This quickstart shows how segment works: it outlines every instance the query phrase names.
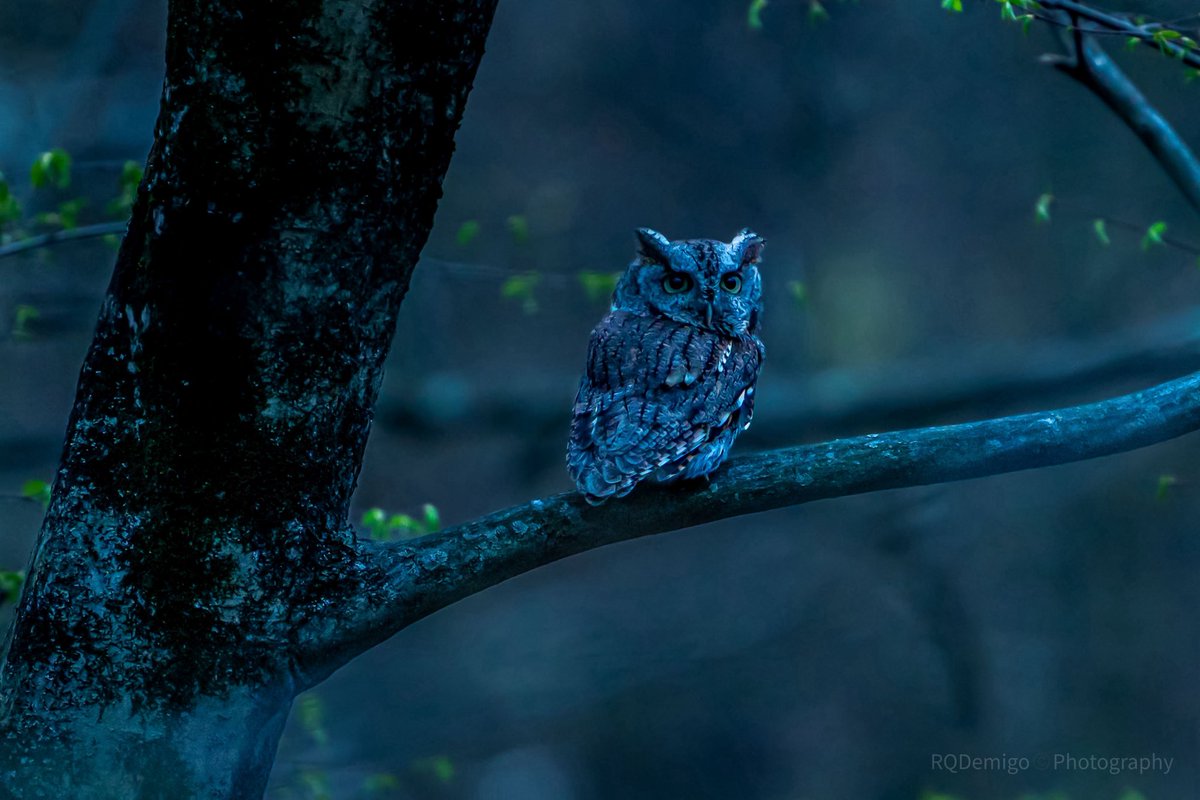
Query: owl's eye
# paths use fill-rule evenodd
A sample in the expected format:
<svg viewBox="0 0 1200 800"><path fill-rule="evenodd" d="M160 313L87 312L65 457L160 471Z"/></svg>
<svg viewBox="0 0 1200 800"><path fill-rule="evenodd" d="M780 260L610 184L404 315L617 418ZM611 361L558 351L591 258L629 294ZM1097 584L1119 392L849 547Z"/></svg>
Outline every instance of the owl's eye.
<svg viewBox="0 0 1200 800"><path fill-rule="evenodd" d="M672 294L686 291L692 287L692 279L686 274L674 272L667 275L663 280L662 286L665 291Z"/></svg>
<svg viewBox="0 0 1200 800"><path fill-rule="evenodd" d="M736 273L726 273L721 280L721 285L724 290L732 294L737 294L741 289L743 284L742 277Z"/></svg>

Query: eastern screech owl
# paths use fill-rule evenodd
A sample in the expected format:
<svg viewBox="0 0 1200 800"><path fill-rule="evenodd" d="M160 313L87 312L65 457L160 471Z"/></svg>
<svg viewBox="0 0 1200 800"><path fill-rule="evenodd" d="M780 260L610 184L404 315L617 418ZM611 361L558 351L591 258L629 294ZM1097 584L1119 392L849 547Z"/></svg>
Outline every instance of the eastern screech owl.
<svg viewBox="0 0 1200 800"><path fill-rule="evenodd" d="M574 407L567 458L569 473L590 504L627 494L643 479L663 481L706 476L723 463L736 436L751 423L755 385L766 352L759 336L762 288L758 265L765 241L746 228L729 243L712 240L671 240L650 229L639 229L639 251L615 287L610 311L592 332L586 366Z"/></svg>

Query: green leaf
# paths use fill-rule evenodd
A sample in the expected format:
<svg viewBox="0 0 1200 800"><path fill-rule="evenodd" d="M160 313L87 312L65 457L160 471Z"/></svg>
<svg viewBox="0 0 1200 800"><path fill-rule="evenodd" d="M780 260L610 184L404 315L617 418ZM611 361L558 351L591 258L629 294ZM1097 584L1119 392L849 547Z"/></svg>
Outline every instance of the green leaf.
<svg viewBox="0 0 1200 800"><path fill-rule="evenodd" d="M962 13L963 9L962 0L942 0L941 7L946 10L957 13Z"/></svg>
<svg viewBox="0 0 1200 800"><path fill-rule="evenodd" d="M0 570L0 606L7 602L16 603L19 597L25 576L23 571L10 571Z"/></svg>
<svg viewBox="0 0 1200 800"><path fill-rule="evenodd" d="M21 487L21 493L22 497L39 502L44 508L48 508L51 496L51 486L48 482L35 479L24 481Z"/></svg>
<svg viewBox="0 0 1200 800"><path fill-rule="evenodd" d="M762 13L768 4L768 0L751 0L747 13L747 25L752 30L760 30L763 28Z"/></svg>
<svg viewBox="0 0 1200 800"><path fill-rule="evenodd" d="M475 220L467 220L460 225L456 234L456 240L459 246L466 246L472 243L481 234L481 226L479 222Z"/></svg>
<svg viewBox="0 0 1200 800"><path fill-rule="evenodd" d="M373 507L364 512L361 522L371 539L378 541L386 541L391 539L387 515L383 508Z"/></svg>
<svg viewBox="0 0 1200 800"><path fill-rule="evenodd" d="M118 184L120 188L131 192L135 192L143 177L144 171L142 165L134 161L128 160L123 165L118 180Z"/></svg>
<svg viewBox="0 0 1200 800"><path fill-rule="evenodd" d="M818 23L828 21L829 15L822 3L818 0L810 0L808 18L811 23Z"/></svg>
<svg viewBox="0 0 1200 800"><path fill-rule="evenodd" d="M1097 238L1102 245L1106 246L1110 245L1111 241L1107 231L1105 218L1096 218L1092 224L1093 230Z"/></svg>
<svg viewBox="0 0 1200 800"><path fill-rule="evenodd" d="M622 272L607 272L583 271L578 274L578 278L589 300L593 301L608 300L614 292Z"/></svg>
<svg viewBox="0 0 1200 800"><path fill-rule="evenodd" d="M10 187L2 172L0 174L0 225L2 225L19 219L21 212L20 206L15 196L12 195Z"/></svg>
<svg viewBox="0 0 1200 800"><path fill-rule="evenodd" d="M1180 47L1183 36L1180 32L1170 29L1161 29L1156 31L1151 35L1154 42L1164 54L1170 55L1182 58L1187 48Z"/></svg>
<svg viewBox="0 0 1200 800"><path fill-rule="evenodd" d="M531 271L511 276L505 280L501 287L501 296L507 299L520 301L523 309L526 314L536 313L538 306L534 291L540 279L539 273Z"/></svg>
<svg viewBox="0 0 1200 800"><path fill-rule="evenodd" d="M374 795L395 790L400 788L400 783L398 778L394 775L387 773L376 773L366 777L363 782L362 788L365 793L369 795Z"/></svg>
<svg viewBox="0 0 1200 800"><path fill-rule="evenodd" d="M15 307L13 325L11 333L14 339L25 340L33 339L34 334L30 327L30 323L40 317L40 313L36 307L26 304L20 304Z"/></svg>
<svg viewBox="0 0 1200 800"><path fill-rule="evenodd" d="M451 759L444 755L415 759L411 764L412 768L416 771L430 774L441 783L450 783L455 776L455 768Z"/></svg>
<svg viewBox="0 0 1200 800"><path fill-rule="evenodd" d="M1149 226L1141 242L1141 246L1144 251L1156 245L1160 246L1164 244L1163 238L1168 226L1164 221L1157 221Z"/></svg>
<svg viewBox="0 0 1200 800"><path fill-rule="evenodd" d="M1140 792L1130 788L1127 788L1118 796L1118 800L1146 800L1146 797Z"/></svg>
<svg viewBox="0 0 1200 800"><path fill-rule="evenodd" d="M301 726L311 737L317 745L322 746L328 744L329 738L324 726L324 711L322 699L314 692L308 692L299 696L297 703L297 717Z"/></svg>
<svg viewBox="0 0 1200 800"><path fill-rule="evenodd" d="M71 156L61 148L56 148L40 154L33 163L30 174L32 185L36 188L43 188L51 186L61 189L67 188L70 184Z"/></svg>
<svg viewBox="0 0 1200 800"><path fill-rule="evenodd" d="M1141 43L1141 37L1131 36L1126 39L1125 43L1126 49L1133 50L1137 48Z"/></svg>
<svg viewBox="0 0 1200 800"><path fill-rule="evenodd" d="M1035 218L1037 223L1047 223L1051 221L1050 207L1054 199L1053 195L1049 193L1044 193L1038 197L1035 206Z"/></svg>
<svg viewBox="0 0 1200 800"><path fill-rule="evenodd" d="M510 215L506 221L506 226L510 233L514 241L518 244L524 244L529 241L530 231L527 219L521 215Z"/></svg>
<svg viewBox="0 0 1200 800"><path fill-rule="evenodd" d="M1166 499L1171 488L1179 483L1178 479L1175 475L1167 474L1163 474L1158 477L1156 485L1155 500L1162 501Z"/></svg>
<svg viewBox="0 0 1200 800"><path fill-rule="evenodd" d="M333 796L328 774L324 770L306 769L300 772L298 776L304 787L308 800L332 800Z"/></svg>
<svg viewBox="0 0 1200 800"><path fill-rule="evenodd" d="M790 295L797 306L803 308L807 306L809 299L809 294L807 285L803 281L795 280L791 280L787 282L787 288Z"/></svg>
<svg viewBox="0 0 1200 800"><path fill-rule="evenodd" d="M394 514L388 519L387 528L389 534L399 531L411 535L419 535L421 531L421 527L419 523L410 516L406 514Z"/></svg>
<svg viewBox="0 0 1200 800"><path fill-rule="evenodd" d="M427 503L422 506L423 514L423 533L430 533L438 531L441 527L440 514L437 508L432 504Z"/></svg>
<svg viewBox="0 0 1200 800"><path fill-rule="evenodd" d="M81 212L87 202L85 198L78 198L60 203L57 210L58 221L64 230L69 230L78 227L78 219Z"/></svg>
<svg viewBox="0 0 1200 800"><path fill-rule="evenodd" d="M381 508L372 508L367 510L362 517L362 523L374 541L392 541L398 534L405 538L420 536L438 530L440 526L440 516L437 509L431 504L425 504L422 508L421 519L416 519L408 514L398 513L389 515Z"/></svg>
<svg viewBox="0 0 1200 800"><path fill-rule="evenodd" d="M143 167L135 161L125 161L118 179L119 195L107 204L106 210L111 217L127 217L130 213L136 197L137 189L143 177Z"/></svg>

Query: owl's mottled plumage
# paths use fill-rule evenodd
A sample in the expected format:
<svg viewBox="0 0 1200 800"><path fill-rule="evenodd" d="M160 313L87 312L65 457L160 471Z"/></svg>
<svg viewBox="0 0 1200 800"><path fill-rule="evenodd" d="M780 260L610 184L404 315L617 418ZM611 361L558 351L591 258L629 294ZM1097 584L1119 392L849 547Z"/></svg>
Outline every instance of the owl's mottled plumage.
<svg viewBox="0 0 1200 800"><path fill-rule="evenodd" d="M751 424L755 384L765 353L760 339L761 281L757 265L765 242L747 229L728 243L712 240L670 241L656 231L638 230L639 252L616 286L611 309L591 334L586 368L575 402L567 458L570 475L592 505L627 494L644 478L662 481L705 476L722 464L738 434Z"/></svg>

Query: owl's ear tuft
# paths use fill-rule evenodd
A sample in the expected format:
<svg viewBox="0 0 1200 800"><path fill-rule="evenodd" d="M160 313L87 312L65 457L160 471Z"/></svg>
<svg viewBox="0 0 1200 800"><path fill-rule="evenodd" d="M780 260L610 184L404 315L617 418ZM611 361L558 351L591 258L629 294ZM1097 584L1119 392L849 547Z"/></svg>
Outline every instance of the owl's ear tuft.
<svg viewBox="0 0 1200 800"><path fill-rule="evenodd" d="M665 264L669 261L668 250L670 246L670 240L662 234L648 228L639 228L636 232L638 243L638 252L642 257L658 263Z"/></svg>
<svg viewBox="0 0 1200 800"><path fill-rule="evenodd" d="M765 240L748 228L744 228L730 243L729 248L734 259L739 265L756 264L760 262L765 244Z"/></svg>

